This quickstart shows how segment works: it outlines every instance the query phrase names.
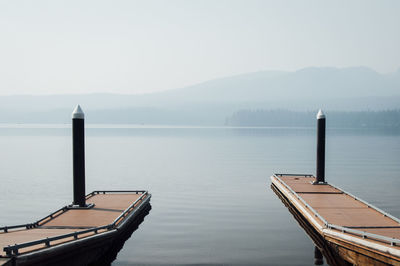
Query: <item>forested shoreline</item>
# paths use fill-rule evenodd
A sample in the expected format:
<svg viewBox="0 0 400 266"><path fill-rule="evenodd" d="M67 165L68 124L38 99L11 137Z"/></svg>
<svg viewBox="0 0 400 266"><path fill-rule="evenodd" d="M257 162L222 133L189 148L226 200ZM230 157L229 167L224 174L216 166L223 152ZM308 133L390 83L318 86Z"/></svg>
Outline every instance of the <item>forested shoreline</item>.
<svg viewBox="0 0 400 266"><path fill-rule="evenodd" d="M240 110L227 117L225 124L228 126L272 126L295 127L303 127L314 126L315 124L317 110L301 112L302 111L277 110L267 110L263 109L253 110L245 109L247 110ZM334 128L377 128L400 129L400 109L393 110L371 111L353 111L349 112L341 111L327 111L326 113L328 126Z"/></svg>

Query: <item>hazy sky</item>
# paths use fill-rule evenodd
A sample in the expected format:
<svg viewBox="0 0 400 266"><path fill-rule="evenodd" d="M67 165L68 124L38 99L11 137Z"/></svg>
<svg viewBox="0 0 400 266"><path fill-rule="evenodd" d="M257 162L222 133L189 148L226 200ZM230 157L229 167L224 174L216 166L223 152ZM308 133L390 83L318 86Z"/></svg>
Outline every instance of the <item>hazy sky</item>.
<svg viewBox="0 0 400 266"><path fill-rule="evenodd" d="M2 0L0 4L0 94L44 94L105 92L128 93L149 92L182 87L218 77L263 70L295 70L310 66L368 66L382 73L395 72L400 66L400 1L367 0L353 1L215 1L108 1L96 0L92 1L76 0L22 1Z"/></svg>

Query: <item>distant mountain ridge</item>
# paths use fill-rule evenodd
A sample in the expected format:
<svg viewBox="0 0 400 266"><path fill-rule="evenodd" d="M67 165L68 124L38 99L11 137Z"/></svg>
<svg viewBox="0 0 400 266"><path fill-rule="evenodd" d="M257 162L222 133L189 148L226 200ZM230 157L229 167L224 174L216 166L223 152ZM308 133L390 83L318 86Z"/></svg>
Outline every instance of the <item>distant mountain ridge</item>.
<svg viewBox="0 0 400 266"><path fill-rule="evenodd" d="M224 78L209 81L185 88L164 92L164 96L171 95L182 97L195 101L222 101L235 102L246 101L250 102L265 101L271 101L271 99L282 100L320 100L361 97L372 97L400 95L400 72L396 72L396 75L383 75L365 67L337 68L327 67L321 68L311 67L292 72L265 71L245 74Z"/></svg>
<svg viewBox="0 0 400 266"><path fill-rule="evenodd" d="M0 96L0 122L21 121L36 121L38 115L48 117L45 121L59 120L50 117L58 112L68 112L78 103L93 114L97 121L101 121L101 117L96 117L96 113L104 115L107 111L116 115L123 112L125 117L131 112L135 112L135 117L143 117L151 115L151 123L158 123L157 117L161 117L159 122L178 121L182 123L194 124L196 120L213 123L219 121L223 124L225 118L240 109L276 109L276 108L301 111L314 110L320 108L330 110L351 111L396 109L400 108L400 70L390 74L381 74L369 68L363 67L335 68L331 67L309 67L294 72L276 71L262 71L215 79L187 87L154 93L135 95L109 94L55 95L26 95ZM148 123L145 118L138 123Z"/></svg>

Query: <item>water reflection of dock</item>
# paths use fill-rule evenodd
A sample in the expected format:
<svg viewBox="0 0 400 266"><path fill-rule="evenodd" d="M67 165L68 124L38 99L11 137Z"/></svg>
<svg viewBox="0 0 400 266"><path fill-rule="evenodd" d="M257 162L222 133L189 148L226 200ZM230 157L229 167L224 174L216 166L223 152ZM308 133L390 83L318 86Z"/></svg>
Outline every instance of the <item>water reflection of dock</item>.
<svg viewBox="0 0 400 266"><path fill-rule="evenodd" d="M352 264L361 265L383 265L387 264L400 265L400 220L386 213L358 198L328 183L313 185L315 177L308 175L284 175L276 174L271 177L273 189L289 209L299 223L323 253L329 264L334 265L344 265L344 260Z"/></svg>

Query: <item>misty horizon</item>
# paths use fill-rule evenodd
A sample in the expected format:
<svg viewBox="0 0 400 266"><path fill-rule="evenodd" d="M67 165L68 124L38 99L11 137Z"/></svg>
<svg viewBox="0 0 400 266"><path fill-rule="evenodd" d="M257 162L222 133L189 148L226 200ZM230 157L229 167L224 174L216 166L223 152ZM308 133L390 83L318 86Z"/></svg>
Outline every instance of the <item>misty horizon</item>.
<svg viewBox="0 0 400 266"><path fill-rule="evenodd" d="M33 95L20 95L0 96L0 123L20 122L33 123L47 121L53 123L65 123L69 116L70 109L77 104L81 104L82 108L89 111L94 121L102 123L115 123L113 116L121 123L191 125L223 125L228 117L242 109L253 110L257 109L268 110L283 109L300 112L321 109L328 111L371 111L394 110L400 109L400 71L389 75L380 74L366 67L338 68L320 68L314 67L302 69L294 72L270 71L262 71L238 75L211 80L183 88L145 94L128 94L106 93L75 94Z"/></svg>
<svg viewBox="0 0 400 266"><path fill-rule="evenodd" d="M335 67L333 66L314 66L304 67L297 70L292 71L288 70L277 70L273 69L267 70L263 70L252 72L241 73L231 76L224 76L213 78L214 79L200 81L196 83L190 84L186 87L190 87L200 85L207 82L240 76L248 74L254 74L271 72L280 73L293 73L310 70L311 69L328 69L335 70L358 69L363 69L377 73L386 76L400 75L400 64L398 69L392 72L384 73L379 72L374 69L370 67L364 66ZM68 95L83 95L102 94L131 95L139 95L154 94L182 89L186 88L184 87L178 87L176 88L163 89L161 88L155 91L149 92L123 93L110 91L102 92L94 92L86 93L88 92L68 93L46 93L40 94L21 93L17 94L13 93L9 94L1 94L0 90L0 97L3 96L45 96ZM399 93L400 96L400 90Z"/></svg>

